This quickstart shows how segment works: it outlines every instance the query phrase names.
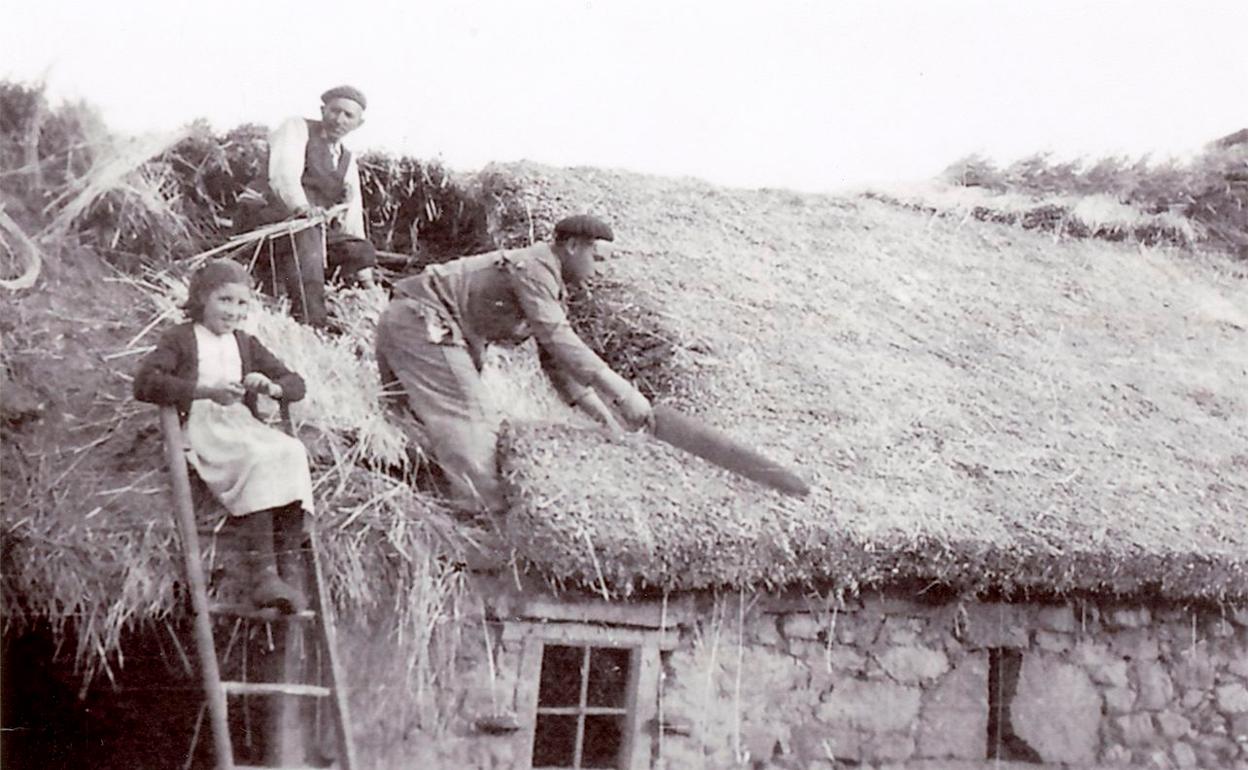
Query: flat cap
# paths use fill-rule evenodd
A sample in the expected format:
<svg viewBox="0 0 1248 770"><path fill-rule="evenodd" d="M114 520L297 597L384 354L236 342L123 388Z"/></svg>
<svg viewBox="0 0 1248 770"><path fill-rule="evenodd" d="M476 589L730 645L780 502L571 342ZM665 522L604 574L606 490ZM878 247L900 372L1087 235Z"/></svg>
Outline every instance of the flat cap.
<svg viewBox="0 0 1248 770"><path fill-rule="evenodd" d="M321 100L324 105L336 98L346 98L357 102L362 108L367 109L367 101L362 91L350 85L340 85L329 89L321 95Z"/></svg>
<svg viewBox="0 0 1248 770"><path fill-rule="evenodd" d="M555 227L556 239L574 237L591 238L597 240L613 241L614 237L611 228L601 220L591 215L582 215L568 216L558 222Z"/></svg>

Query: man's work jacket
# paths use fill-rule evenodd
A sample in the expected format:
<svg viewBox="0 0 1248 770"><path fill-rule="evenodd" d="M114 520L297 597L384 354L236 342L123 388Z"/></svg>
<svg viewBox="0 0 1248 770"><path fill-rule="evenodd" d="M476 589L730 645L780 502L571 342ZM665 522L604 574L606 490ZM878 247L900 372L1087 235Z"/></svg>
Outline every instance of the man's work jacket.
<svg viewBox="0 0 1248 770"><path fill-rule="evenodd" d="M479 369L484 345L491 342L517 343L531 336L537 339L543 367L563 396L574 402L580 399L593 379L608 366L572 330L565 308L566 290L559 259L547 244L540 243L521 250L489 252L425 268L420 274L403 279L394 285L394 297L416 300L427 309L425 317L430 342L466 345Z"/></svg>

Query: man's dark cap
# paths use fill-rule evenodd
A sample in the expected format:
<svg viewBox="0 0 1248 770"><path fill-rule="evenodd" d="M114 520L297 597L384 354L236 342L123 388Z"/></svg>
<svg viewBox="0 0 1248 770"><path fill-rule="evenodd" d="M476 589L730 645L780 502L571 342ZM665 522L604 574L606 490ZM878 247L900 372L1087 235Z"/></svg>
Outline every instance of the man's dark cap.
<svg viewBox="0 0 1248 770"><path fill-rule="evenodd" d="M321 95L321 100L324 105L336 98L346 98L357 102L363 109L367 109L367 101L362 91L350 85L341 85L329 89Z"/></svg>
<svg viewBox="0 0 1248 770"><path fill-rule="evenodd" d="M560 220L555 227L555 235L557 240L573 237L589 238L596 240L613 241L614 237L611 228L601 220L591 215L574 215Z"/></svg>

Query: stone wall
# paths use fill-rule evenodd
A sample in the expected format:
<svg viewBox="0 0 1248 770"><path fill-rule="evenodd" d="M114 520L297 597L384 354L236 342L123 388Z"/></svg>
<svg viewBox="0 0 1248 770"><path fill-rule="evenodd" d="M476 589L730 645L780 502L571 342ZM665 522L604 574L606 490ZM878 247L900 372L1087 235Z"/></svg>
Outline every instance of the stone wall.
<svg viewBox="0 0 1248 770"><path fill-rule="evenodd" d="M997 757L1085 767L1100 766L1248 768L1248 614L1086 605L953 604L935 607L876 596L817 613L775 605L741 615L728 606L719 617L706 617L688 632L689 643L666 657L662 696L663 713L687 715L694 723L689 737L664 737L663 767L833 767L835 759L870 765L909 765L934 760L988 761L990 720L996 721ZM1014 681L990 694L992 658L1014 661Z"/></svg>
<svg viewBox="0 0 1248 770"><path fill-rule="evenodd" d="M639 766L662 768L830 768L848 765L907 768L1038 767L1248 768L1248 612L1073 603L1060 605L972 603L933 606L878 595L831 605L761 596L690 601L679 611L664 609L661 622L680 636L661 653L657 692L639 694L657 708L659 718ZM592 622L595 613L570 611L547 621L501 601L488 621L467 619L456 670L443 676L437 707L418 719L415 708L402 720L375 693L396 683L382 656L347 655L349 665L369 682L357 696L357 735L368 766L525 768L532 725L523 705L532 701L533 670L524 671L522 636L507 630L527 627L556 628L570 617ZM599 619L640 634L661 615L653 605L616 605Z"/></svg>

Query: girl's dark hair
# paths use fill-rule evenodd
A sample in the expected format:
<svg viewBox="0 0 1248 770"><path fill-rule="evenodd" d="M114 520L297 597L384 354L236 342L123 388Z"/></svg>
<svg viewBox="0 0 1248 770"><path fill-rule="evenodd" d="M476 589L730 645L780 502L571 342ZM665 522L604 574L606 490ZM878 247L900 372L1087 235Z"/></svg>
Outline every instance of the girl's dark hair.
<svg viewBox="0 0 1248 770"><path fill-rule="evenodd" d="M220 286L230 283L239 283L250 286L250 278L245 269L237 263L227 259L209 261L192 276L188 291L188 298L183 307L186 314L192 321L201 322L203 318L204 304L209 295Z"/></svg>

